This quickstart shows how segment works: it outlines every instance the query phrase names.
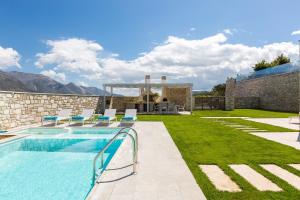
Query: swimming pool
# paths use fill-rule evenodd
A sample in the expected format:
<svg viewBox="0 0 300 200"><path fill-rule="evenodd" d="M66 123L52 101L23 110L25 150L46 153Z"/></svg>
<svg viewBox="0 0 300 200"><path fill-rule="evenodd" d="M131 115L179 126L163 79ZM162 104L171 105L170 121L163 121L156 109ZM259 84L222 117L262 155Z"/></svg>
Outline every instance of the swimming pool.
<svg viewBox="0 0 300 200"><path fill-rule="evenodd" d="M0 200L20 200L24 199L37 200L43 199L52 200L71 200L83 200L92 188L93 172L93 160L95 156L110 140L120 129L86 129L48 129L42 128L34 130L32 129L19 132L21 134L31 134L24 138L5 143L0 145ZM104 166L107 166L112 157L123 141L123 137L120 137L104 152Z"/></svg>

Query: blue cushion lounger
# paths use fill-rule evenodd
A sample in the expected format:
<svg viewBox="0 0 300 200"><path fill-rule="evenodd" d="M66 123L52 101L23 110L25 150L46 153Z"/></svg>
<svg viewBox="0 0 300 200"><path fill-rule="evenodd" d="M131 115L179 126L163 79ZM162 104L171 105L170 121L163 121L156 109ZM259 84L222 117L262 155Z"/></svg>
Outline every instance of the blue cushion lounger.
<svg viewBox="0 0 300 200"><path fill-rule="evenodd" d="M107 122L109 123L113 120L117 120L116 116L115 118L116 110L117 109L105 109L104 115L103 116L99 116L98 119L99 121L103 122Z"/></svg>
<svg viewBox="0 0 300 200"><path fill-rule="evenodd" d="M56 116L44 116L43 119L45 121L55 121L59 118Z"/></svg>
<svg viewBox="0 0 300 200"><path fill-rule="evenodd" d="M125 122L127 123L131 123L137 120L137 110L135 109L126 109L125 114L124 118L123 116L121 121L125 123Z"/></svg>
<svg viewBox="0 0 300 200"><path fill-rule="evenodd" d="M125 116L127 117L123 117L122 120L127 121L134 121L134 117L130 116Z"/></svg>
<svg viewBox="0 0 300 200"><path fill-rule="evenodd" d="M44 121L54 121L55 123L55 127L59 121L64 120L70 119L70 116L72 112L72 109L63 109L59 111L57 115L52 116L52 115L43 116L42 119L42 125L44 125Z"/></svg>
<svg viewBox="0 0 300 200"><path fill-rule="evenodd" d="M72 121L80 121L84 120L84 117L79 115L75 116L72 116L71 120L72 118Z"/></svg>
<svg viewBox="0 0 300 200"><path fill-rule="evenodd" d="M90 120L94 114L95 109L93 108L85 108L81 111L83 112L79 115L72 116L70 119L69 124L74 121L77 122L81 122L83 126L85 122L85 121Z"/></svg>
<svg viewBox="0 0 300 200"><path fill-rule="evenodd" d="M106 121L110 119L110 117L108 116L99 116L98 119L104 121Z"/></svg>

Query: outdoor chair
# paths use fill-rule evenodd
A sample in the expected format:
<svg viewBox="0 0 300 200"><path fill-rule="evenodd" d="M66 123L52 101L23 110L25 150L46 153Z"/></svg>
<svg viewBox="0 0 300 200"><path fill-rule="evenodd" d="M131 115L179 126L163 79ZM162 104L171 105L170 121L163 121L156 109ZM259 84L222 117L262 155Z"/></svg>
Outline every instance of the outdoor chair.
<svg viewBox="0 0 300 200"><path fill-rule="evenodd" d="M76 115L71 117L69 123L74 122L78 122L82 123L83 126L85 122L85 121L89 120L92 116L93 118L94 112L96 110L92 109L83 109L82 114L80 115Z"/></svg>
<svg viewBox="0 0 300 200"><path fill-rule="evenodd" d="M57 115L51 115L43 116L42 119L42 125L44 125L44 122L49 121L51 121L55 123L55 125L56 127L59 122L60 121L65 120L69 120L72 112L72 109L61 109L63 110L59 111Z"/></svg>
<svg viewBox="0 0 300 200"><path fill-rule="evenodd" d="M137 110L135 109L126 109L124 117L122 117L121 122L124 123L132 123L137 120Z"/></svg>
<svg viewBox="0 0 300 200"><path fill-rule="evenodd" d="M102 122L106 122L109 123L114 120L117 121L117 119L115 115L116 115L116 109L105 109L104 115L102 116L100 116L98 117L98 121Z"/></svg>

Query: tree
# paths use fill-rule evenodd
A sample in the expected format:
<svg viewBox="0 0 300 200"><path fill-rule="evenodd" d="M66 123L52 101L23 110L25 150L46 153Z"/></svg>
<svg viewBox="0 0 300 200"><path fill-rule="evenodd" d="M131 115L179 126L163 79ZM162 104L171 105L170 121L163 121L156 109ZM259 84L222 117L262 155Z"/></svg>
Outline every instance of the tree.
<svg viewBox="0 0 300 200"><path fill-rule="evenodd" d="M284 64L289 63L290 63L290 58L282 54L280 55L272 61L270 62L265 61L267 60L263 60L257 63L253 69L255 70L253 71L257 71L262 70L268 68L274 67L275 66Z"/></svg>
<svg viewBox="0 0 300 200"><path fill-rule="evenodd" d="M225 96L225 93L226 85L224 82L223 84L219 84L214 86L212 90L212 95L215 96Z"/></svg>

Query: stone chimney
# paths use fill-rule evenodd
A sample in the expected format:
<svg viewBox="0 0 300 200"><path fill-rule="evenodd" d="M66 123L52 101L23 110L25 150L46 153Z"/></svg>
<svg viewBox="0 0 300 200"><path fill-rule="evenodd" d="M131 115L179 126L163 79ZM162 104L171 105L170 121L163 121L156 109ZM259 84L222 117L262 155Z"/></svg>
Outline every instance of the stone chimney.
<svg viewBox="0 0 300 200"><path fill-rule="evenodd" d="M166 83L167 81L167 80L166 76L161 76L161 83Z"/></svg>
<svg viewBox="0 0 300 200"><path fill-rule="evenodd" d="M150 83L150 75L145 75L145 83L148 84Z"/></svg>

